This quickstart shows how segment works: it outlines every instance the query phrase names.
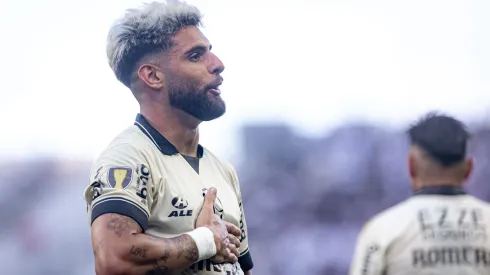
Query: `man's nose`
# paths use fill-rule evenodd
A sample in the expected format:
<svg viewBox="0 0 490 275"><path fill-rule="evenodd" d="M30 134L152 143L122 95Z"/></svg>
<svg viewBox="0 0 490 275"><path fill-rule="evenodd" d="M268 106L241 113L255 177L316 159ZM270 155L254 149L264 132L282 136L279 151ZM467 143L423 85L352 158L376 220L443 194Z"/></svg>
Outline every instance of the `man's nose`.
<svg viewBox="0 0 490 275"><path fill-rule="evenodd" d="M211 61L208 69L211 74L218 75L222 73L224 71L225 67L223 63L218 57L213 54L212 55L212 59Z"/></svg>

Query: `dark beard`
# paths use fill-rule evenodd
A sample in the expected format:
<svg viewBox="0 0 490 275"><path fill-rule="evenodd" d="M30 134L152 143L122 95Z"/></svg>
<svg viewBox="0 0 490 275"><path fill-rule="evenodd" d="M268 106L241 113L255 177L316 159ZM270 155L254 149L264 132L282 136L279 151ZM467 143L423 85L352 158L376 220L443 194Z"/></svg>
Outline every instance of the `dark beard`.
<svg viewBox="0 0 490 275"><path fill-rule="evenodd" d="M192 85L181 85L173 83L168 87L169 102L172 107L179 109L189 114L202 121L209 121L220 117L226 112L226 106L224 101L219 96L213 97L208 97L206 90L202 90Z"/></svg>

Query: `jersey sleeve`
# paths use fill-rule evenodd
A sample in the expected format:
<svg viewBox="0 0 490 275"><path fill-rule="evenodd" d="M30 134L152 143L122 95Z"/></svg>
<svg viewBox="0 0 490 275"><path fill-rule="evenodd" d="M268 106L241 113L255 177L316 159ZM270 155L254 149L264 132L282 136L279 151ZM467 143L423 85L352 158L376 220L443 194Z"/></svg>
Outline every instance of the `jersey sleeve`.
<svg viewBox="0 0 490 275"><path fill-rule="evenodd" d="M253 262L251 254L249 250L248 241L248 232L245 215L239 182L237 174L234 168L230 166L230 171L232 179L234 185L238 200L241 214L239 224L241 232L240 241L241 243L239 249L240 255L238 260L243 271L247 271L253 269Z"/></svg>
<svg viewBox="0 0 490 275"><path fill-rule="evenodd" d="M374 225L373 221L369 221L361 231L358 237L356 246L350 269L350 275L380 275L384 274L385 268L385 263L386 241L384 238L383 230L377 230Z"/></svg>
<svg viewBox="0 0 490 275"><path fill-rule="evenodd" d="M104 214L110 213L114 213L127 216L136 221L144 232L148 227L148 222L151 210L152 199L155 188L148 163L142 152L130 144L120 144L106 150L96 161L90 174L90 180L89 185L86 189L84 195L87 205L91 225L95 219Z"/></svg>

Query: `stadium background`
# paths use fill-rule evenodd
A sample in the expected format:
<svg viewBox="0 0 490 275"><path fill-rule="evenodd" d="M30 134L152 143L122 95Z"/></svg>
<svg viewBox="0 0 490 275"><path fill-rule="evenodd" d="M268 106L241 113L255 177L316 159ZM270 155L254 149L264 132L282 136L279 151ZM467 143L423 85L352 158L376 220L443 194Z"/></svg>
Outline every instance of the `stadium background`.
<svg viewBox="0 0 490 275"><path fill-rule="evenodd" d="M488 35L490 2L483 0L390 1L386 0L306 1L205 1L193 1L205 14L205 33L214 45L214 50L227 66L223 91L229 110L222 119L201 125L202 143L234 164L239 172L250 234L250 245L256 265L254 275L292 274L346 275L356 236L366 218L410 196L405 161L407 142L403 132L409 122L430 110L437 109L462 118L474 133L471 150L476 159L476 170L469 185L470 192L490 201L490 92L490 39ZM2 43L0 75L2 82L0 109L1 134L0 139L0 274L65 275L94 275L88 223L82 196L92 160L116 134L131 123L139 109L128 90L116 81L105 60L105 37L112 21L126 9L140 5L136 0L112 1L2 1L0 12L0 28L7 43Z"/></svg>

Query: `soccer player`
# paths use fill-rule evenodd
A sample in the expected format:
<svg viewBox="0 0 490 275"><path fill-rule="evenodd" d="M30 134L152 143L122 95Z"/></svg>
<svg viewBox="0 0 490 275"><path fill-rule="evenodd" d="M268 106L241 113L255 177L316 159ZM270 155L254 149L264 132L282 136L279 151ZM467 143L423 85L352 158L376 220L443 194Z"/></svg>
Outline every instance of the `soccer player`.
<svg viewBox="0 0 490 275"><path fill-rule="evenodd" d="M223 80L220 75L224 69L223 63L211 51L211 44L200 31L201 15L197 8L182 2L170 1L166 2L146 4L139 9L131 9L109 29L107 52L110 65L118 80L130 89L141 107L134 124L119 134L101 154L95 162L90 175L90 183L84 194L90 219L96 273L100 275L138 274L214 274L233 275L251 274L253 263L248 247L248 237L239 184L236 172L231 166L200 145L198 127L201 122L215 119L225 114L225 104L220 95L219 87Z"/></svg>
<svg viewBox="0 0 490 275"><path fill-rule="evenodd" d="M408 132L411 143L408 159L408 166L414 193L411 198L377 215L366 224L359 236L350 272L351 275L420 275L424 274L431 275L478 275L490 274L490 205L466 193L462 186L472 171L473 163L467 156L467 143L469 135L463 123L451 117L431 112L410 128Z"/></svg>

